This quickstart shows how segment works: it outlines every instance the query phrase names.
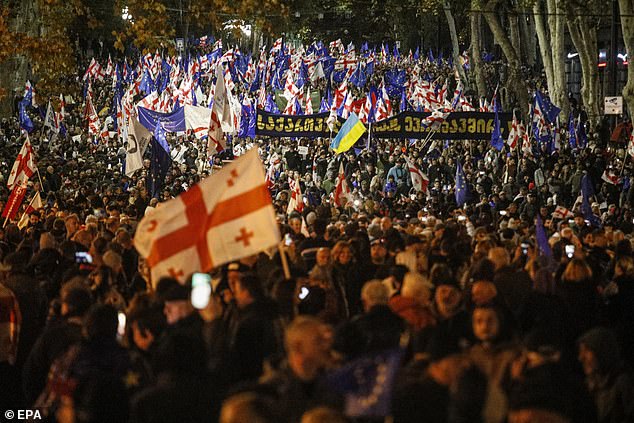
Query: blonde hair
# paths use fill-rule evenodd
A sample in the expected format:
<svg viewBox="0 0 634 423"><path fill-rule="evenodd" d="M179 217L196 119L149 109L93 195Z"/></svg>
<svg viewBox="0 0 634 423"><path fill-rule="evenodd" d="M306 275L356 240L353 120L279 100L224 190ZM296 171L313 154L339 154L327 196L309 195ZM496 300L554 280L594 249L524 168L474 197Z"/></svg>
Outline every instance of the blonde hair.
<svg viewBox="0 0 634 423"><path fill-rule="evenodd" d="M592 271L586 261L578 258L573 258L568 264L562 276L562 280L569 282L579 282L590 279L592 276Z"/></svg>
<svg viewBox="0 0 634 423"><path fill-rule="evenodd" d="M413 299L422 304L428 302L431 297L431 285L428 280L419 273L415 272L407 272L404 278L401 290L401 295L404 297Z"/></svg>

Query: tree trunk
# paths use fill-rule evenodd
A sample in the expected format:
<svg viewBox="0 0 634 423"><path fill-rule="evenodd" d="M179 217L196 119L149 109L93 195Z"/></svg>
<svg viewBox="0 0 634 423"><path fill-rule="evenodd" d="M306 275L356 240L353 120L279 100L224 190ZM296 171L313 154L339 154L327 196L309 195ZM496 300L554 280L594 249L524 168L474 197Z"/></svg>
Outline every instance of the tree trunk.
<svg viewBox="0 0 634 423"><path fill-rule="evenodd" d="M534 4L533 8L533 12L535 23L535 27L540 49L540 54L546 76L547 84L550 91L554 85L554 72L552 58L550 53L551 49L550 40L547 31L542 13L541 0L537 0Z"/></svg>
<svg viewBox="0 0 634 423"><path fill-rule="evenodd" d="M486 81L483 73L483 69L480 46L481 42L481 14L477 11L479 6L477 0L473 0L471 8L475 11L470 15L471 43L471 70L474 76L476 89L479 97L482 97L487 95Z"/></svg>
<svg viewBox="0 0 634 423"><path fill-rule="evenodd" d="M467 82L466 75L463 68L460 63L460 52L457 34L455 25L455 21L451 9L451 4L449 0L443 0L443 6L444 12L447 20L452 44L452 53L454 66L457 70L461 81L465 84Z"/></svg>
<svg viewBox="0 0 634 423"><path fill-rule="evenodd" d="M517 15L512 14L508 16L509 24L509 32L511 43L513 47L519 56L522 50L521 48L520 35L519 20Z"/></svg>
<svg viewBox="0 0 634 423"><path fill-rule="evenodd" d="M5 95L0 102L0 115L5 116L11 116L16 114L18 110L14 110L14 99L16 95L22 95L25 82L28 77L29 68L26 56L22 53L18 53L13 57L6 60L0 64L0 87L5 88ZM14 2L10 7L16 7L20 9L16 11L11 11L15 18L9 23L10 31L24 33L31 36L35 36L39 35L39 29L37 16L38 12L36 0L23 0L25 1Z"/></svg>
<svg viewBox="0 0 634 423"><path fill-rule="evenodd" d="M522 9L522 12L520 18L521 40L526 59L526 64L531 67L535 66L536 51L535 30L535 23L530 14L526 13L526 9Z"/></svg>
<svg viewBox="0 0 634 423"><path fill-rule="evenodd" d="M508 62L508 66L509 74L506 86L509 91L515 94L515 98L517 105L521 110L523 115L528 115L528 94L526 82L523 78L521 72L521 63L519 57L498 18L496 11L496 7L499 0L490 0L486 5L484 9L484 16L487 23L493 34L495 39L500 46Z"/></svg>
<svg viewBox="0 0 634 423"><path fill-rule="evenodd" d="M581 94L582 100L589 118L593 126L597 124L600 118L598 92L597 47L597 30L595 25L591 21L592 18L584 18L579 16L580 10L573 11L569 11L568 27L571 39L579 55L582 71L582 79Z"/></svg>
<svg viewBox="0 0 634 423"><path fill-rule="evenodd" d="M565 16L561 7L561 0L547 0L548 10L548 20L551 39L551 50L547 53L552 55L553 75L554 86L549 88L551 100L562 109L563 115L566 118L569 112L569 107L567 95L567 89L565 77L565 61L564 57L565 51L564 42Z"/></svg>
<svg viewBox="0 0 634 423"><path fill-rule="evenodd" d="M624 44L626 49L629 61L631 61L634 54L634 0L619 0L620 13ZM634 116L634 66L628 66L627 82L623 90L623 96L628 108L630 117Z"/></svg>

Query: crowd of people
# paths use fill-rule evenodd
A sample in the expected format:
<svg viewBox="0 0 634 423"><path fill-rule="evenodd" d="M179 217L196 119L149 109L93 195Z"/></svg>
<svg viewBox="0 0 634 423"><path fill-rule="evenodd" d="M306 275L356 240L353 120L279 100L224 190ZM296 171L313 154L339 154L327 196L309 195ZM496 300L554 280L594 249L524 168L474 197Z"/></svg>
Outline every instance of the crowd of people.
<svg viewBox="0 0 634 423"><path fill-rule="evenodd" d="M125 173L126 144L116 138L94 144L87 134L82 106L67 107L66 135L51 136L38 117L30 137L39 171L29 182L29 194L40 190L43 204L19 223L7 221L0 234L0 410L37 409L48 422L351 422L382 421L389 415L393 422L581 422L624 423L634 421L634 381L631 368L634 356L634 267L631 168L624 150L610 143L604 129L590 130L587 149L563 149L535 155L506 147L500 152L487 141L411 142L407 140L371 140L369 147L334 155L327 139L234 138L227 151L208 162L206 146L191 135L167 134L173 163L159 190L150 187L151 149L147 151L144 167L129 178ZM262 252L211 271L213 289L208 305L199 310L193 306L191 277L184 285L169 277L152 280L148 266L132 245L137 223L146 215L221 168L224 162L256 147L268 171L271 194L290 267L290 278L285 275L279 252ZM350 389L328 377L346 365L393 350L401 351L393 384L378 376L355 409L351 404ZM2 202L8 198L5 179L24 140L17 117L0 121ZM346 204L335 205L333 195L341 165L352 194ZM462 164L468 195L465 206L458 206L455 194L457 160ZM415 190L405 158L412 161L429 179L427 190ZM591 182L591 216L582 210L581 186L584 179ZM303 196L301 206L288 210L292 183L298 179ZM389 402L388 413L369 412L378 400ZM611 168L619 180L601 178ZM309 147L306 154L299 154L298 145Z"/></svg>

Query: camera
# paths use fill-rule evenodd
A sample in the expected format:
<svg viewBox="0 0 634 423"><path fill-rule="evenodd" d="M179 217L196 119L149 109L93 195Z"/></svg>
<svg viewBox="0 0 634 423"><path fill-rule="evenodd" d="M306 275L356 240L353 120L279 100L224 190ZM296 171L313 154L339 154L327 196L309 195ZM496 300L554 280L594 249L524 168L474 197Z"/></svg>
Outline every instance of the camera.
<svg viewBox="0 0 634 423"><path fill-rule="evenodd" d="M528 253L529 244L527 243L521 243L521 250L523 255L527 255Z"/></svg>

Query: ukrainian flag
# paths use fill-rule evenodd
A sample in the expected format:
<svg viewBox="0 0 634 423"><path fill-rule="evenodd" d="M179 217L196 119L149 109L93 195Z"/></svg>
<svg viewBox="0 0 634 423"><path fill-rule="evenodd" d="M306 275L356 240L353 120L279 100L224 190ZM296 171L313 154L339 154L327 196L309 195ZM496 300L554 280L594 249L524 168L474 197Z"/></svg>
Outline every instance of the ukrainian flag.
<svg viewBox="0 0 634 423"><path fill-rule="evenodd" d="M340 129L336 136L332 141L330 146L337 154L348 151L367 130L363 123L359 119L355 113L352 113Z"/></svg>

